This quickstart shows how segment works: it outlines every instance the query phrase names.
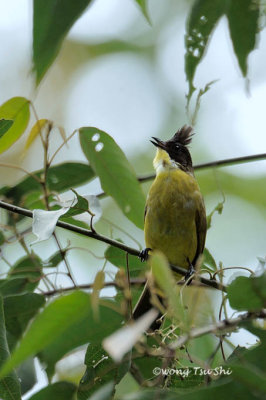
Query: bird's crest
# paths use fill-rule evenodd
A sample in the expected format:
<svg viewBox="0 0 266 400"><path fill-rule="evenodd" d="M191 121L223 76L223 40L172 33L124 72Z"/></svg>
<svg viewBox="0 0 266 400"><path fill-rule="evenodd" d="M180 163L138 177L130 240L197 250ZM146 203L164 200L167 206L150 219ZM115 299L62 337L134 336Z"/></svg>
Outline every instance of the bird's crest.
<svg viewBox="0 0 266 400"><path fill-rule="evenodd" d="M193 132L193 128L190 126L185 125L177 131L174 135L172 139L169 140L172 142L178 143L184 146L186 146L190 144L192 140Z"/></svg>

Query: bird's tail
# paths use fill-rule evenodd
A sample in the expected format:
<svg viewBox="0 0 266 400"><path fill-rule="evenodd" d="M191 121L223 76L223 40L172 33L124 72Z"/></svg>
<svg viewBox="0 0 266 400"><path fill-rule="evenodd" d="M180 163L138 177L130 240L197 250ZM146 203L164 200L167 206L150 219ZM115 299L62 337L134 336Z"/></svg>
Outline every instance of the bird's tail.
<svg viewBox="0 0 266 400"><path fill-rule="evenodd" d="M151 295L149 287L147 283L146 283L143 290L141 295L133 311L133 319L136 320L152 308L154 308L154 307L151 301ZM150 327L150 330L155 331L153 330L159 329L162 323L161 318L162 314L160 313L153 322Z"/></svg>

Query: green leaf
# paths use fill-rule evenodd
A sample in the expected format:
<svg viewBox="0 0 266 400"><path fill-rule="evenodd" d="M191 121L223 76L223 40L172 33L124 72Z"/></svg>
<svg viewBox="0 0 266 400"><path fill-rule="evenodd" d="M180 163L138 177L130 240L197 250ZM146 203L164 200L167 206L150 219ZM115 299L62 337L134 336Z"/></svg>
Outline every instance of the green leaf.
<svg viewBox="0 0 266 400"><path fill-rule="evenodd" d="M56 267L63 261L64 257L64 256L67 252L67 249L63 249L60 251L58 251L52 255L49 259L43 262L43 267L46 268L52 268Z"/></svg>
<svg viewBox="0 0 266 400"><path fill-rule="evenodd" d="M225 12L226 2L219 0L196 0L192 6L190 14L188 18L185 39L186 54L185 55L185 73L189 84L188 103L195 89L193 82L197 66L204 56L212 33L218 21Z"/></svg>
<svg viewBox="0 0 266 400"><path fill-rule="evenodd" d="M151 357L147 355L140 356L139 352L134 348L133 349L132 358L142 377L146 380L147 384L151 381L156 378L156 377L153 372L154 368L159 367L160 369L162 364L161 362L162 360L158 357ZM147 345L151 350L151 348L155 349L158 348L159 344L158 343L157 337L151 336L147 336L145 340Z"/></svg>
<svg viewBox="0 0 266 400"><path fill-rule="evenodd" d="M60 193L88 182L93 179L95 175L91 167L86 164L82 163L66 162L49 168L47 175L47 185L49 190ZM41 190L41 184L30 176L28 176L12 188L5 187L0 190L0 194L4 195L16 204L20 203L22 198L28 193ZM34 173L39 178L43 175L43 170L39 170Z"/></svg>
<svg viewBox="0 0 266 400"><path fill-rule="evenodd" d="M11 296L4 299L4 308L6 324L7 333L12 335L12 345L9 341L9 345L10 351L17 342L22 336L30 320L34 317L41 307L43 307L45 303L45 299L42 295L34 293L26 293L28 294L21 295Z"/></svg>
<svg viewBox="0 0 266 400"><path fill-rule="evenodd" d="M100 299L99 308L99 314L97 320L95 317L91 305L91 299L89 295L89 306L83 318L73 323L61 334L53 338L53 341L43 349L39 355L41 362L47 366L46 372L50 377L53 375L55 363L67 353L76 348L89 342L93 344L99 344L107 336L120 327L123 320L122 316L118 312L114 310L119 305L113 301L109 301Z"/></svg>
<svg viewBox="0 0 266 400"><path fill-rule="evenodd" d="M148 22L150 25L151 23L151 21L148 13L147 4L147 0L135 0L141 9L143 14Z"/></svg>
<svg viewBox="0 0 266 400"><path fill-rule="evenodd" d="M85 359L86 370L80 382L78 393L78 400L85 400L101 387L101 386L110 381L114 382L113 383L113 391L115 386L122 378L127 372L129 368L129 361L125 362L120 365L115 364L112 360L99 344L95 345L89 344L86 354Z"/></svg>
<svg viewBox="0 0 266 400"><path fill-rule="evenodd" d="M9 270L8 275L8 279L26 278L28 280L28 284L26 288L28 291L32 291L38 286L39 282L42 277L42 264L41 259L32 253L31 257L26 256L18 260L13 267Z"/></svg>
<svg viewBox="0 0 266 400"><path fill-rule="evenodd" d="M215 260L207 248L205 247L203 254L204 258L203 259L203 263L204 263L202 267L205 268L209 269L211 271L217 271L217 266Z"/></svg>
<svg viewBox="0 0 266 400"><path fill-rule="evenodd" d="M0 397L4 400L21 400L20 385L18 379L15 373L10 369L8 375L0 380ZM9 351L6 335L5 320L3 306L3 300L1 296L0 297L0 354L0 369L2 366L10 356Z"/></svg>
<svg viewBox="0 0 266 400"><path fill-rule="evenodd" d="M75 400L76 386L70 382L66 382L62 381L63 382L57 382L49 385L35 394L28 399L31 400L48 400L46 399L53 400Z"/></svg>
<svg viewBox="0 0 266 400"><path fill-rule="evenodd" d="M266 360L265 356L266 348L266 330L261 328L253 323L249 321L245 321L240 323L240 327L244 328L260 339L258 343L250 348L237 347L227 360L231 362L227 365L235 365L238 361L238 364L242 364L244 359L246 364L253 364L257 368L258 368L262 371L266 371Z"/></svg>
<svg viewBox="0 0 266 400"><path fill-rule="evenodd" d="M185 70L187 79L189 83L188 103L195 89L193 82L196 70L198 65L204 56L206 52L209 41L216 25L220 18L225 14L227 17L229 25L230 34L236 56L243 76L247 76L247 58L251 51L254 50L256 43L256 34L258 33L259 15L259 5L252 0L229 0L225 1L217 0L196 0L193 5L188 19L185 40L186 51L185 60Z"/></svg>
<svg viewBox="0 0 266 400"><path fill-rule="evenodd" d="M0 106L0 120L8 120L8 123L2 121L2 130L0 136L0 154L4 152L12 146L12 144L16 142L26 129L30 118L29 102L26 98L20 97L14 97L9 100ZM12 124L9 122L12 121ZM7 129L8 124L9 128Z"/></svg>
<svg viewBox="0 0 266 400"><path fill-rule="evenodd" d="M88 211L89 207L88 200L80 195L74 190L72 188L73 193L76 195L77 201L75 205L68 210L68 211L62 218L72 217L74 216L85 212Z"/></svg>
<svg viewBox="0 0 266 400"><path fill-rule="evenodd" d="M240 310L256 311L261 309L266 306L266 271L264 274L258 277L246 277L242 276L238 277L229 285L228 290L228 297L231 307L235 309Z"/></svg>
<svg viewBox="0 0 266 400"><path fill-rule="evenodd" d="M10 129L14 122L13 120L1 119L0 122L0 138Z"/></svg>
<svg viewBox="0 0 266 400"><path fill-rule="evenodd" d="M213 216L216 211L220 216L222 213L225 200L224 198L223 201L218 203L207 217L207 229L209 229L211 227L212 219Z"/></svg>
<svg viewBox="0 0 266 400"><path fill-rule="evenodd" d="M127 218L131 220L135 225L142 229L143 227L143 216L145 205L145 198L140 185L132 168L124 154L112 138L106 133L94 127L85 127L80 129L80 141L83 152L89 161L96 174L99 176L103 190L109 195L113 197Z"/></svg>
<svg viewBox="0 0 266 400"><path fill-rule="evenodd" d="M36 74L36 82L39 83L59 52L60 48L65 37L72 26L85 10L92 0L34 0L33 25L33 57L34 67Z"/></svg>
<svg viewBox="0 0 266 400"><path fill-rule="evenodd" d="M260 371L253 365L249 367L250 366L244 365L246 366L240 365L234 365L232 366L233 374L233 378L238 381L245 386L246 386L252 391L259 392L262 394L266 395L266 374L261 371Z"/></svg>
<svg viewBox="0 0 266 400"><path fill-rule="evenodd" d="M21 294L27 292L28 292L29 288L30 287L32 291L32 283L29 283L29 282L28 278L11 278L13 279L8 279L0 280L0 294L4 297L8 297L6 296Z"/></svg>
<svg viewBox="0 0 266 400"><path fill-rule="evenodd" d="M266 365L265 355L266 349L266 331L258 326L256 326L254 321L244 321L240 323L241 327L246 329L260 338L260 342L250 348L237 347L227 360L227 365L232 371L231 377L245 388L245 390L258 395L258 398L264 398L266 391L266 373L265 375Z"/></svg>
<svg viewBox="0 0 266 400"><path fill-rule="evenodd" d="M234 49L235 54L237 57L240 68L243 76L247 76L248 69L247 62L248 56L254 49L256 45L256 36L258 32L259 28L260 8L259 3L257 3L252 0L230 0L228 3L228 7L226 13L228 19L230 34Z"/></svg>
<svg viewBox="0 0 266 400"><path fill-rule="evenodd" d="M35 318L27 332L20 342L20 346L15 349L10 358L4 365L0 372L0 377L4 376L26 359L40 351L55 341L60 335L64 335L68 328L84 318L90 308L90 296L80 291L75 291L69 295L63 296L55 300L51 303Z"/></svg>

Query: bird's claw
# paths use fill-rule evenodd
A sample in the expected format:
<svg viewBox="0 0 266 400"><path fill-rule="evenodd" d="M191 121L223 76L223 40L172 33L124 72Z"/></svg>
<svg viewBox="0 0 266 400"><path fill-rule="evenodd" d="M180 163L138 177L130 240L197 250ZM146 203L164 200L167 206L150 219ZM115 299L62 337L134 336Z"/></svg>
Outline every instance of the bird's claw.
<svg viewBox="0 0 266 400"><path fill-rule="evenodd" d="M188 285L192 282L192 278L195 273L195 269L193 265L192 265L189 260L189 270L188 268L187 272L184 277L185 283L186 281Z"/></svg>
<svg viewBox="0 0 266 400"><path fill-rule="evenodd" d="M141 261L142 262L148 261L147 260L149 256L149 251L153 249L150 248L146 248L139 253L139 257Z"/></svg>

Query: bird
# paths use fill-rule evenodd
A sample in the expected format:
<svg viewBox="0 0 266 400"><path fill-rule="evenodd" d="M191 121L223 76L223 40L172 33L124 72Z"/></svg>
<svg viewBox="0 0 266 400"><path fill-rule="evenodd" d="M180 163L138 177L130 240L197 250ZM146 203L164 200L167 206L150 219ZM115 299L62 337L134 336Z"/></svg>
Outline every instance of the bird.
<svg viewBox="0 0 266 400"><path fill-rule="evenodd" d="M171 139L166 141L153 137L151 142L157 149L153 164L156 172L156 176L152 184L147 197L144 215L144 231L146 248L140 254L141 261L146 261L153 250L159 250L165 255L169 263L186 269L187 273L185 277L187 281L193 276L197 263L204 250L207 229L206 214L204 200L194 174L191 155L188 146L192 142L193 131L192 127L185 125L176 132ZM133 311L133 319L136 320L153 307L151 303L151 295L147 283ZM150 328L154 330L160 328L161 320L157 318ZM176 274L177 281L182 277Z"/></svg>

